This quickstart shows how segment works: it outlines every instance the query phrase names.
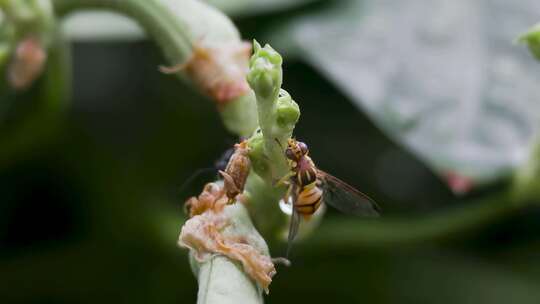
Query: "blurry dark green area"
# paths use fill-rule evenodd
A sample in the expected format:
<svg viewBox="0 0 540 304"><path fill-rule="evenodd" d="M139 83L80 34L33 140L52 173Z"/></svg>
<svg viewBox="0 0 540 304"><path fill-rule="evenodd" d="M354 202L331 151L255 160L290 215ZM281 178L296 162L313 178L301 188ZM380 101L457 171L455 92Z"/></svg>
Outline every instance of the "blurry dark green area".
<svg viewBox="0 0 540 304"><path fill-rule="evenodd" d="M52 128L46 125L31 128L22 140L15 140L19 117L27 115L29 103L48 104L40 96L45 82L41 80L27 94L9 92L1 97L9 107L3 109L0 171L0 302L5 303L192 303L196 301L197 285L187 262L187 252L175 246L184 217L181 206L188 196L197 194L204 183L213 179L212 174L198 177L183 193L179 188L197 169L210 167L236 139L225 131L213 103L173 77L160 74L156 67L165 62L152 42L80 42L73 45L73 98L65 116ZM540 210L530 207L483 228L471 231L442 242L425 242L413 245L386 245L377 247L354 243L332 247L310 242L334 223L352 219L330 209L321 226L308 239L294 247L291 268L278 267L267 303L361 303L539 303L540 261L537 257L540 246ZM296 57L284 57L284 85L301 107L303 113L294 135L309 144L312 157L321 168L349 182L381 203L384 218L426 215L471 203L468 199L496 194L507 186L505 180L479 189L460 199L415 156L389 139L336 87L323 75ZM260 22L274 22L279 13L274 11L268 18L241 16L238 21L244 37L258 37L264 29ZM273 256L284 255L284 243L270 243ZM285 14L292 18L304 12L301 8ZM320 4L310 3L306 10L321 9ZM352 223L347 229L359 229Z"/></svg>

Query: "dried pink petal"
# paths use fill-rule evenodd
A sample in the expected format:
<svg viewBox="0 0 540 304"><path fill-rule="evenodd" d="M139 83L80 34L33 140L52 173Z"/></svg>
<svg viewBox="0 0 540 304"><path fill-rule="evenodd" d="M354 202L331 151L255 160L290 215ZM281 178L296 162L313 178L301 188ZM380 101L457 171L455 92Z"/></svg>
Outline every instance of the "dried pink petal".
<svg viewBox="0 0 540 304"><path fill-rule="evenodd" d="M41 74L45 65L47 54L39 39L35 37L29 37L18 43L14 56L8 70L8 81L13 88L21 90L29 87Z"/></svg>
<svg viewBox="0 0 540 304"><path fill-rule="evenodd" d="M222 217L217 216L214 212L212 215L208 214L199 215L195 216L187 221L182 228L179 241L179 245L191 249L194 254L194 256L199 262L203 262L210 256L216 253L220 253L216 249L219 248L218 241L222 241L222 237L219 231L227 225L227 221Z"/></svg>
<svg viewBox="0 0 540 304"><path fill-rule="evenodd" d="M448 185L455 195L463 195L471 191L474 186L474 182L473 179L467 176L458 174L458 173L451 171L447 171L444 176Z"/></svg>
<svg viewBox="0 0 540 304"><path fill-rule="evenodd" d="M217 212L221 211L226 204L228 199L224 195L224 190L218 185L214 183L207 183L203 189L203 191L198 198L192 197L187 200L185 204L186 207L189 211L190 217L201 214L211 209Z"/></svg>
<svg viewBox="0 0 540 304"><path fill-rule="evenodd" d="M225 242L221 244L222 253L232 259L240 261L242 264L245 272L263 287L268 294L268 288L272 280L272 278L276 273L274 265L270 257L262 254L251 245L235 242L225 239Z"/></svg>
<svg viewBox="0 0 540 304"><path fill-rule="evenodd" d="M225 232L226 227L235 226L232 220L227 218L223 210L227 202L227 198L222 188L215 184L211 183L206 185L204 190L198 199L193 197L188 202L190 205L192 215L195 207L196 212L205 209L202 213L196 214L187 221L182 228L178 243L181 246L190 249L197 261L202 262L216 254L220 254L237 261L241 263L245 272L262 287L268 292L268 288L276 271L273 263L270 257L257 249L254 244L250 244L250 240L248 236L240 236Z"/></svg>
<svg viewBox="0 0 540 304"><path fill-rule="evenodd" d="M194 45L192 57L185 63L173 68L162 68L161 70L166 73L175 73L184 70L203 91L222 105L239 97L247 93L250 89L248 84L246 78L251 50L251 44L246 42L236 42L214 46L203 46L201 41Z"/></svg>

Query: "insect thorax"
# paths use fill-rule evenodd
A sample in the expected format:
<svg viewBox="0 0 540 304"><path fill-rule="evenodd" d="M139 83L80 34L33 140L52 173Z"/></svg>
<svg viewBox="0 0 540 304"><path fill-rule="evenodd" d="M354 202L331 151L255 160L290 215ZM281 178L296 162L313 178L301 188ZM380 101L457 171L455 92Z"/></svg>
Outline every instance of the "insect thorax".
<svg viewBox="0 0 540 304"><path fill-rule="evenodd" d="M295 178L296 178L295 182L300 186L304 186L308 185L317 181L317 170L315 166L309 157L305 156L300 159L297 164L294 168L295 174L296 172Z"/></svg>

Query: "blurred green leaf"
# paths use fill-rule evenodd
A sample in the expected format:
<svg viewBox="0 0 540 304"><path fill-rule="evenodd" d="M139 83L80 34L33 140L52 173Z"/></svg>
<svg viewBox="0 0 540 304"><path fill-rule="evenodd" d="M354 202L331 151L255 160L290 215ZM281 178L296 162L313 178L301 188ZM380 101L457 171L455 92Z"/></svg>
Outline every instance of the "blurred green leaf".
<svg viewBox="0 0 540 304"><path fill-rule="evenodd" d="M504 176L525 161L540 115L539 101L534 97L540 96L540 68L525 50L513 44L516 36L525 28L537 21L540 2L532 0L513 2L499 0L487 2L456 1L446 2L427 2L418 0L402 2L388 1L353 1L341 2L330 9L297 20L274 35L275 39L269 40L278 48L294 43L302 58L317 69L348 95L358 108L366 112L376 124L392 138L415 153L442 177L451 174L468 177L475 183L485 183Z"/></svg>
<svg viewBox="0 0 540 304"><path fill-rule="evenodd" d="M540 60L540 23L538 24L537 24L527 32L519 37L519 41L527 44L532 54L539 60Z"/></svg>

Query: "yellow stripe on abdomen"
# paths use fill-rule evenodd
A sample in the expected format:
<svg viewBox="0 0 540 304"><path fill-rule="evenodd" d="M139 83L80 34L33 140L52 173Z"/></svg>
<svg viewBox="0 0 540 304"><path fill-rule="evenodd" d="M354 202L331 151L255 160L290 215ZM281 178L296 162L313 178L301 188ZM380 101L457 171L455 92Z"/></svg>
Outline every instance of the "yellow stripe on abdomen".
<svg viewBox="0 0 540 304"><path fill-rule="evenodd" d="M306 186L301 189L297 197L297 202L296 200L295 208L298 213L305 215L310 215L314 213L319 207L322 201L322 196L323 192L318 186L317 188L316 181Z"/></svg>

